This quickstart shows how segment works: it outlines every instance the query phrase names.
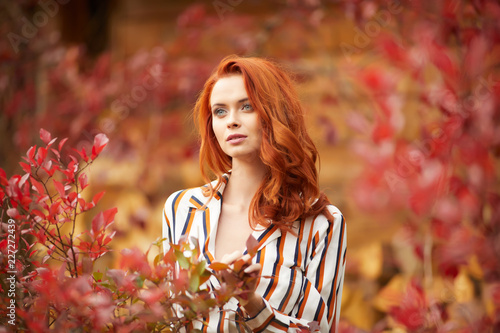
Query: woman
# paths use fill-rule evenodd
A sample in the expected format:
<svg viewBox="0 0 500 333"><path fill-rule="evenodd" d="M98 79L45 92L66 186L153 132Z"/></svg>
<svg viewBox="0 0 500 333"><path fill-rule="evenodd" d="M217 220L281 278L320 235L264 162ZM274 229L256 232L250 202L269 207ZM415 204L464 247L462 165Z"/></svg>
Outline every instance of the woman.
<svg viewBox="0 0 500 333"><path fill-rule="evenodd" d="M205 259L210 263L216 261L231 264L240 259L249 261L246 273L258 272L260 277L246 299L232 299L219 311L215 311L197 327L207 332L238 331L238 319L243 318L253 332L293 332L302 327L319 327L321 332L328 332L338 323L345 265L346 240L345 223L340 211L329 203L325 195L319 191L316 166L317 151L305 128L303 110L289 76L278 65L263 59L231 56L223 60L208 80L195 106L195 117L201 136L200 162L202 174L208 184L202 187L179 191L171 195L166 202L164 211L163 232L167 248L169 242L177 243L182 235L197 238L202 246ZM258 253L252 258L246 252L246 241L251 234L259 241ZM214 173L218 180L209 183L208 172ZM210 288L217 288L217 279L210 279Z"/></svg>

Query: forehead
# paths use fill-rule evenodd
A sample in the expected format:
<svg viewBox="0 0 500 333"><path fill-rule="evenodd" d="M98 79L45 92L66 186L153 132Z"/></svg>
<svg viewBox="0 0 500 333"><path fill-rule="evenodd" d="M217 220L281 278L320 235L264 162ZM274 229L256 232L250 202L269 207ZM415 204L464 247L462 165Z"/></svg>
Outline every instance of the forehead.
<svg viewBox="0 0 500 333"><path fill-rule="evenodd" d="M215 84L212 90L210 98L210 104L226 104L243 99L248 97L245 87L244 80L242 75L233 75L221 78L215 83Z"/></svg>

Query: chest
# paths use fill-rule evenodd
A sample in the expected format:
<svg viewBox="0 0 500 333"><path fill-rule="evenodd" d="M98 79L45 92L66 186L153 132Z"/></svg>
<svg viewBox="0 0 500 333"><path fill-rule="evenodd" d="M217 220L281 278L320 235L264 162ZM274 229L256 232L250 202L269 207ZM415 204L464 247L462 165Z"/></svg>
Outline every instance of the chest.
<svg viewBox="0 0 500 333"><path fill-rule="evenodd" d="M232 206L227 207L223 206L217 224L217 229L215 241L215 258L220 261L224 255L232 253L236 251L243 253L246 248L246 241L253 231L250 226L248 219L248 211L234 209Z"/></svg>

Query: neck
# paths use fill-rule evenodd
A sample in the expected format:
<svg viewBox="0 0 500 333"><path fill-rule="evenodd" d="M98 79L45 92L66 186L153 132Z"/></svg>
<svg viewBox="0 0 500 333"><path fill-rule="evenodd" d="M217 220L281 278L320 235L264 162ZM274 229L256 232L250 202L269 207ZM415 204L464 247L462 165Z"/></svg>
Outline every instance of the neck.
<svg viewBox="0 0 500 333"><path fill-rule="evenodd" d="M266 166L260 161L252 163L248 163L237 159L233 159L231 175L224 191L224 202L230 204L239 206L248 210L251 201L261 184L267 171Z"/></svg>

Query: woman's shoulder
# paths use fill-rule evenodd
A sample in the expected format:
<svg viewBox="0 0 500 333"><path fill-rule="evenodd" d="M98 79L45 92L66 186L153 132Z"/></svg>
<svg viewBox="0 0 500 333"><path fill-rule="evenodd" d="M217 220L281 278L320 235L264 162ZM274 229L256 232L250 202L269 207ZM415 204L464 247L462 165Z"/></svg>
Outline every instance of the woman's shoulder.
<svg viewBox="0 0 500 333"><path fill-rule="evenodd" d="M203 187L196 187L192 188L178 190L173 193L166 199L164 207L176 210L180 207L183 207L193 199L191 198L204 198Z"/></svg>
<svg viewBox="0 0 500 333"><path fill-rule="evenodd" d="M328 221L333 222L335 222L342 219L343 215L339 208L331 204L326 205L325 207L331 216L332 218L333 216L334 221L329 221L332 219L327 215L329 214L321 213L311 218L315 219L313 220L318 220L328 222Z"/></svg>
<svg viewBox="0 0 500 333"><path fill-rule="evenodd" d="M175 212L178 208L187 207L194 207L199 208L208 203L210 199L209 191L208 190L210 186L214 187L216 184L216 180L210 184L206 184L202 186L184 189L179 190L173 193L166 199L165 204L165 208L173 209ZM219 199L221 196L220 192L216 192L213 198Z"/></svg>
<svg viewBox="0 0 500 333"><path fill-rule="evenodd" d="M328 209L329 214L321 213L317 215L308 217L305 221L306 224L310 224L314 229L318 230L325 230L329 229L333 226L334 229L341 227L344 223L344 218L342 213L339 208L331 204L330 204L326 206L327 211Z"/></svg>
<svg viewBox="0 0 500 333"><path fill-rule="evenodd" d="M213 188L217 187L218 182L219 181L215 180L210 183L197 187L179 190L171 194L167 199L164 206L178 205L186 202L196 202L195 206L202 206L210 200L209 189L210 187ZM218 191L214 194L214 198L218 199L222 196L220 190L225 186L221 186ZM222 185L224 185L227 181L227 176L225 175L223 176Z"/></svg>

